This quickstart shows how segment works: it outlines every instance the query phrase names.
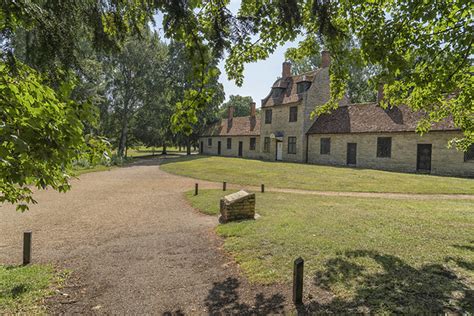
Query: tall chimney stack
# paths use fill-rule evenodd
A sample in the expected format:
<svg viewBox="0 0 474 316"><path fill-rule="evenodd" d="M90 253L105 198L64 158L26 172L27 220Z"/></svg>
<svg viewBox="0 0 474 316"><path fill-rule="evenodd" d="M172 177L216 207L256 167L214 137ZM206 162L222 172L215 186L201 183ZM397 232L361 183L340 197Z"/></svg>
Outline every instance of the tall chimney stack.
<svg viewBox="0 0 474 316"><path fill-rule="evenodd" d="M229 106L228 109L228 123L229 125L232 121L233 120L234 108L233 106Z"/></svg>
<svg viewBox="0 0 474 316"><path fill-rule="evenodd" d="M285 79L291 76L291 63L286 61L282 63L282 78Z"/></svg>
<svg viewBox="0 0 474 316"><path fill-rule="evenodd" d="M330 66L331 60L330 52L325 50L321 52L321 68L326 68Z"/></svg>
<svg viewBox="0 0 474 316"><path fill-rule="evenodd" d="M256 115L256 103L254 102L252 102L250 106L250 115L251 117L255 117Z"/></svg>
<svg viewBox="0 0 474 316"><path fill-rule="evenodd" d="M378 83L377 99L377 103L380 105L384 98L384 84L382 83Z"/></svg>

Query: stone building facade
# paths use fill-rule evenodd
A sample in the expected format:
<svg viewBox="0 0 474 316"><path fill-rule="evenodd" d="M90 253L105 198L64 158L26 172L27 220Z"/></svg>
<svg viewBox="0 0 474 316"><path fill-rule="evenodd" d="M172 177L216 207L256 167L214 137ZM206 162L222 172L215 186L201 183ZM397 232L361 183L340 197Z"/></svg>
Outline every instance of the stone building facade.
<svg viewBox="0 0 474 316"><path fill-rule="evenodd" d="M272 86L270 93L262 100L260 117L255 115L255 103L252 107L250 117L233 117L233 111L230 107L228 118L209 127L200 140L200 149L202 154L242 157L258 159L357 167L408 172L415 172L474 177L474 146L466 153L447 147L449 139L461 135L461 131L448 119L433 125L430 132L422 136L415 132L417 123L425 115L420 112L414 112L404 106L385 109L381 108L377 102L362 104L349 104L347 99L341 100L339 108L331 112L312 119L310 114L316 106L325 104L330 98L329 77L330 56L328 52L323 52L321 67L313 71L298 75L291 75L291 64L284 62L282 68L282 75ZM379 91L379 99L383 97L383 91ZM229 150L227 145L230 139L231 145Z"/></svg>
<svg viewBox="0 0 474 316"><path fill-rule="evenodd" d="M260 122L259 118L256 114L256 107L254 103L251 106L251 115L246 117L233 117L233 113L234 109L230 106L228 114L228 118L223 120L208 127L199 142L200 152L202 154L222 156L232 157L261 158L260 151Z"/></svg>

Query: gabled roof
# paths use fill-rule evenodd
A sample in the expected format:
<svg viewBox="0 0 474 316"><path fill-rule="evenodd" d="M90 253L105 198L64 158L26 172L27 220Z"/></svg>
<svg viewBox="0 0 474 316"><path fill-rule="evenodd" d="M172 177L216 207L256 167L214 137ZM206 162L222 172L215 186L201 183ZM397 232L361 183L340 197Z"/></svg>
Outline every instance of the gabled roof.
<svg viewBox="0 0 474 316"><path fill-rule="evenodd" d="M202 135L203 137L210 136L256 136L260 135L260 120L258 116L251 117L250 115L245 117L235 117L231 120L231 124L229 124L228 119L223 119L218 122L214 124L209 125Z"/></svg>
<svg viewBox="0 0 474 316"><path fill-rule="evenodd" d="M367 103L365 104L353 104L340 107L330 113L319 116L308 131L307 134L327 134L350 133L387 132L402 132L415 131L418 121L426 117L426 113L422 112L415 112L406 106L395 107L385 110L376 103ZM433 124L431 130L437 131L460 130L454 126L452 119L447 119Z"/></svg>
<svg viewBox="0 0 474 316"><path fill-rule="evenodd" d="M312 82L314 76L322 69L317 69L312 71L297 75L291 76L287 78L280 78L276 80L272 86L272 90L267 97L262 100L262 107L267 107L275 105L288 104L297 102L302 100L302 94L297 93L297 82L307 81ZM277 98L273 98L272 95L273 88L278 88L283 90L281 96Z"/></svg>

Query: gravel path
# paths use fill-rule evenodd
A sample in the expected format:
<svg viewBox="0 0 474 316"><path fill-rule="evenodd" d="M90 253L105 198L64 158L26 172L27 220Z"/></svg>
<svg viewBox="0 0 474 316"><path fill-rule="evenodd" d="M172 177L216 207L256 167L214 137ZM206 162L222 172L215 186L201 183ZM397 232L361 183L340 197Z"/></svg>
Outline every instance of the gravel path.
<svg viewBox="0 0 474 316"><path fill-rule="evenodd" d="M249 284L230 257L226 256L221 249L222 241L213 233L218 218L203 215L195 211L184 198L183 192L194 189L194 182L199 182L201 188L222 188L222 184L202 181L173 175L159 170L158 160L143 160L132 165L105 172L83 174L81 178L73 181L73 189L64 195L51 190L36 192L35 197L39 203L23 214L16 212L13 206L7 205L0 206L0 264L17 264L21 262L22 231L33 230L33 262L38 263L52 263L59 268L73 271L61 293L50 299L48 303L51 313L112 314L226 314L233 313L272 314L291 310L291 289L288 285L260 286ZM474 199L474 195L428 195L383 193L325 192L270 188L265 191L336 196L376 197L411 199L444 199L449 198ZM228 184L228 189L237 189L243 186ZM260 187L246 187L257 192Z"/></svg>
<svg viewBox="0 0 474 316"><path fill-rule="evenodd" d="M64 195L50 190L37 192L35 196L38 201L28 212L22 214L15 211L11 205L0 206L0 264L18 264L21 260L22 231L31 229L33 233L33 262L38 263L51 263L63 269L68 269L73 272L60 294L49 300L50 312L55 313L157 314L168 313L279 313L288 303L288 287L278 286L270 287L251 285L239 274L237 266L221 251L221 241L214 233L213 229L217 223L217 218L203 215L193 210L183 197L183 192L193 189L195 180L175 176L161 171L154 161L144 161L140 163L106 172L83 174L80 179L73 181L73 189ZM200 182L200 188L215 188L218 184Z"/></svg>

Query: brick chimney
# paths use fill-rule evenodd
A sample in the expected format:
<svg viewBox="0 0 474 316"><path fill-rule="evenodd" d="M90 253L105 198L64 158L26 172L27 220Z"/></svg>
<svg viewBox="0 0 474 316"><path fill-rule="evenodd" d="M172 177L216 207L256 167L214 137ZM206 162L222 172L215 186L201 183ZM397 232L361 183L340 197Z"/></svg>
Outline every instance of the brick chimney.
<svg viewBox="0 0 474 316"><path fill-rule="evenodd" d="M250 106L250 130L253 132L256 126L256 103L254 102L252 102Z"/></svg>
<svg viewBox="0 0 474 316"><path fill-rule="evenodd" d="M377 103L380 105L381 101L382 102L384 98L384 84L382 83L378 83L377 99Z"/></svg>
<svg viewBox="0 0 474 316"><path fill-rule="evenodd" d="M285 79L291 76L291 63L286 61L282 63L282 78Z"/></svg>
<svg viewBox="0 0 474 316"><path fill-rule="evenodd" d="M230 124L232 121L233 120L234 108L233 106L229 106L228 109L228 123Z"/></svg>
<svg viewBox="0 0 474 316"><path fill-rule="evenodd" d="M326 68L330 66L331 60L330 52L325 50L321 52L321 68Z"/></svg>
<svg viewBox="0 0 474 316"><path fill-rule="evenodd" d="M256 115L256 103L254 102L252 102L250 106L250 115L251 117L255 117Z"/></svg>

